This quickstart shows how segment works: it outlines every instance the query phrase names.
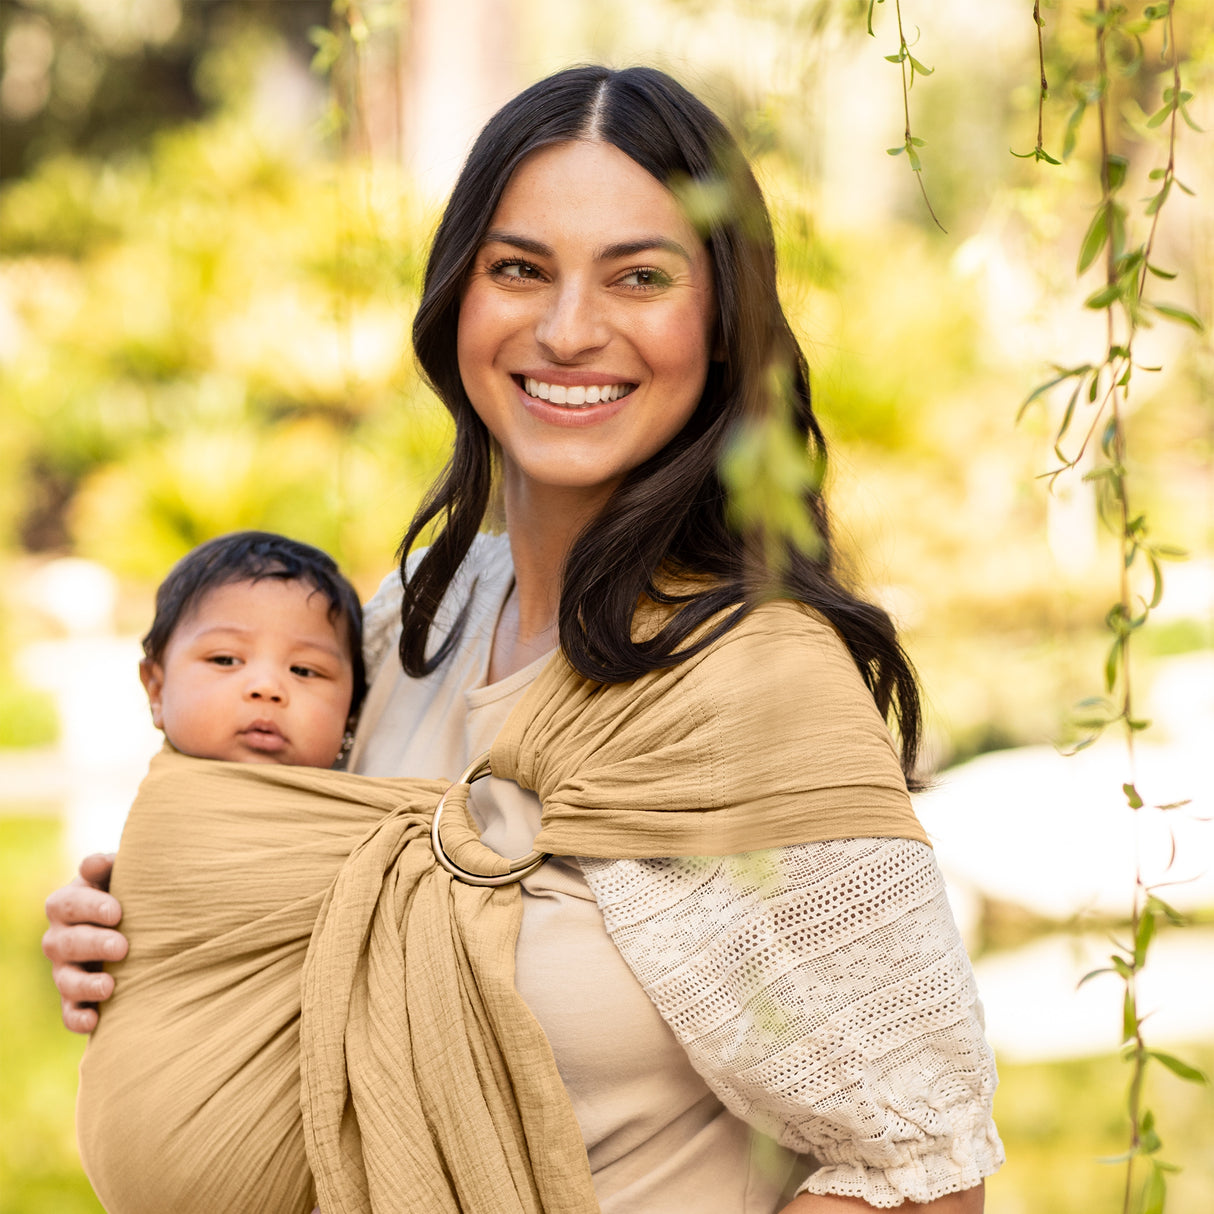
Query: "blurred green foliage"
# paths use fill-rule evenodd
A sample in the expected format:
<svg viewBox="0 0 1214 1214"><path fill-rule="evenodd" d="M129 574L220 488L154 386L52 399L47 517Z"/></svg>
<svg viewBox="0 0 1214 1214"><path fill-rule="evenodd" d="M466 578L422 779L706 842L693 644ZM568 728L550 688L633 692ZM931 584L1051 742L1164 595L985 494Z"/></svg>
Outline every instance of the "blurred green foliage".
<svg viewBox="0 0 1214 1214"><path fill-rule="evenodd" d="M100 1214L102 1209L80 1171L73 1126L77 1066L85 1040L68 1034L59 1023L58 1000L38 943L45 925L40 908L48 890L65 880L57 819L21 816L18 807L5 807L13 812L0 818L0 983L6 995L0 1002L0 1180L0 1214Z"/></svg>

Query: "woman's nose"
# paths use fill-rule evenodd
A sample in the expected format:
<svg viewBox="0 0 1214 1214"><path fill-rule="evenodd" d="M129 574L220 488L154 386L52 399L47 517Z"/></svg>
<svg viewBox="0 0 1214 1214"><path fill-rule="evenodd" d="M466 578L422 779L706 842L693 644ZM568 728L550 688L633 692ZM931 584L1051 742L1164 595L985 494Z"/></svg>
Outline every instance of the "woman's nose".
<svg viewBox="0 0 1214 1214"><path fill-rule="evenodd" d="M606 344L608 334L605 315L595 301L592 290L574 281L558 285L548 296L545 308L536 326L535 336L547 355L555 362L574 362Z"/></svg>

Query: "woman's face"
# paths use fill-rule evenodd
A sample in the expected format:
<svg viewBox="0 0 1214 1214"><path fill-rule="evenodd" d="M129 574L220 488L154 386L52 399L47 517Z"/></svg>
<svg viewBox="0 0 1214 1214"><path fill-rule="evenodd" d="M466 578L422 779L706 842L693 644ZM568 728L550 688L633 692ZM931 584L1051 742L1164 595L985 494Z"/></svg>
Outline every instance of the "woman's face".
<svg viewBox="0 0 1214 1214"><path fill-rule="evenodd" d="M458 330L460 374L470 401L502 451L507 505L520 494L549 487L583 491L588 501L600 504L625 475L669 442L691 418L704 387L715 321L711 259L673 194L618 148L601 142L570 142L538 150L525 159L509 181L477 254L462 298Z"/></svg>

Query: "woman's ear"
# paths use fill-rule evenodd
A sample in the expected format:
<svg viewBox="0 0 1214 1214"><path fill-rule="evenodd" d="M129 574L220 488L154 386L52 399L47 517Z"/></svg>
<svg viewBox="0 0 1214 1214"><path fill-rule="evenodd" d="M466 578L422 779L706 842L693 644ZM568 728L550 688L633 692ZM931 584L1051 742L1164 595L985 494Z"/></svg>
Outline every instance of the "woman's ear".
<svg viewBox="0 0 1214 1214"><path fill-rule="evenodd" d="M139 665L140 678L147 695L153 723L157 729L163 729L163 721L162 707L164 675L162 666L149 658L144 658Z"/></svg>

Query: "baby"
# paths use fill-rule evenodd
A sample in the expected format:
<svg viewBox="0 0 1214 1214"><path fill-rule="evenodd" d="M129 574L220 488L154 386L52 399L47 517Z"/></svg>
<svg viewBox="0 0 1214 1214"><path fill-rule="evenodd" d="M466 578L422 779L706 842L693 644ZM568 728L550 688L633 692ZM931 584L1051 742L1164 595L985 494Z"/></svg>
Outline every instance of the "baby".
<svg viewBox="0 0 1214 1214"><path fill-rule="evenodd" d="M328 768L341 758L366 687L361 645L362 619L359 596L328 555L311 546L269 532L243 531L216 538L195 548L174 567L157 592L155 619L143 642L145 656L139 668L155 724L176 751L198 758Z"/></svg>
<svg viewBox="0 0 1214 1214"><path fill-rule="evenodd" d="M213 1146L246 1209L313 1210L315 1199L296 1096L283 1102L289 1116L272 1119L272 1096L299 1091L300 974L315 916L346 855L387 810L358 810L359 777L325 770L341 759L365 688L360 599L329 556L315 548L268 532L244 531L213 539L184 556L160 586L140 668L154 722L171 747L155 758L125 825L113 876L132 950L114 969L123 975L81 1063L77 1121L82 1162L105 1207L116 1214L201 1213L214 1209L199 1184L189 1147L198 1139ZM214 895L217 880L241 868L243 897ZM299 873L310 862L317 874L308 885Z"/></svg>

